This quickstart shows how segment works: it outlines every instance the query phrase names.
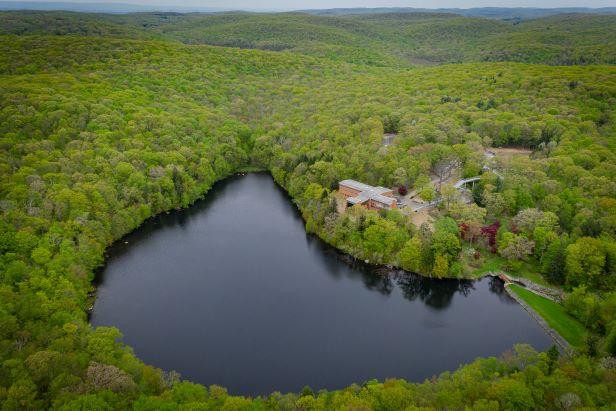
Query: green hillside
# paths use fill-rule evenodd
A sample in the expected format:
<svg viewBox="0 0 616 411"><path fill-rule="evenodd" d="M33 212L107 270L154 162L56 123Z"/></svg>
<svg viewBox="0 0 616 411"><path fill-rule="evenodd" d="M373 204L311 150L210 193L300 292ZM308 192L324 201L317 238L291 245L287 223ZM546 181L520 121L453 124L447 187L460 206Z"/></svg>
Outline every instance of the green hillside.
<svg viewBox="0 0 616 411"><path fill-rule="evenodd" d="M252 13L179 14L169 13L142 13L122 15L87 14L52 12L0 12L0 34L68 34L175 40L189 44L202 44L281 51L286 50L298 53L363 64L393 66L482 61L514 61L560 65L608 63L616 63L616 15L561 15L516 23L439 13L388 13L333 16L321 16L299 13L256 14Z"/></svg>
<svg viewBox="0 0 616 411"><path fill-rule="evenodd" d="M178 383L159 370L142 364L119 342L117 329L89 327L85 312L93 269L102 263L104 248L153 214L195 201L217 180L248 164L268 168L301 206L309 229L342 248L373 260L406 259L416 243L448 238L445 230L428 241L395 215L365 215L367 228L356 228L349 214L332 221L324 190L346 175L374 183L391 184L397 168L404 167L408 180L419 182L437 156L448 155L452 144L470 174L478 165L473 149L488 137L502 144L513 142L535 146L547 137L561 142L555 152L518 165L526 170L486 198L517 198L514 209L500 210L498 202L486 205L490 215L514 214L535 202L545 210L569 210L558 217L563 231L585 235L585 218L600 221L604 239L595 247L607 247L616 227L612 223L613 173L613 106L608 106L616 91L614 70L610 67L553 68L512 63L456 65L410 70L354 66L290 54L155 42L77 37L11 37L0 38L1 127L2 266L0 399L5 409L99 407L151 409L191 402L230 407L276 408L319 401L326 409L340 403L393 410L403 405L450 404L479 406L483 400L506 407L521 401L530 407L546 405L545 399L572 391L594 406L614 402L613 371L597 371L599 377L550 374L545 354L522 355L536 366L524 372L508 360L483 360L437 382L415 385L400 381L369 385L315 397L277 396L252 402L186 383ZM379 148L384 123L400 131L400 144L385 153ZM508 390L527 390L522 375L533 372L537 397L511 397ZM458 378L470 374L477 394L457 396ZM608 290L612 285L590 278L570 279ZM500 379L482 380L489 370L499 370ZM592 366L589 359L562 367ZM493 101L491 109L478 108L478 101ZM436 257L450 262L451 249ZM539 184L529 198L527 186ZM105 381L105 372L116 376ZM571 172L578 183L571 186Z"/></svg>
<svg viewBox="0 0 616 411"><path fill-rule="evenodd" d="M616 187L616 67L592 62L613 62L613 17L561 16L516 24L446 15L397 15L327 17L298 14L186 14L83 15L71 13L2 13L0 21L0 135L0 410L214 409L245 410L366 409L611 409L616 403ZM231 396L220 386L205 387L182 380L174 373L143 364L122 341L121 329L90 326L87 316L95 270L104 262L105 248L155 214L187 206L207 194L213 183L245 168L267 169L299 206L308 231L353 256L435 277L464 278L498 258L500 269L513 273L526 271L567 292L563 307L586 328L587 338L572 359L519 346L497 358L482 359L419 384L401 380L369 381L334 391L273 394L255 398ZM336 182L346 178L416 191L426 202L440 196L433 224L414 224L413 217L394 210L374 211L356 207L340 213L336 207ZM470 204L446 181L437 193L433 177L454 164L460 177L483 176L470 193ZM563 64L561 50L571 50L567 63L586 63L566 67L510 61L483 61L505 58ZM497 156L487 164L486 150L513 149L516 154ZM466 63L419 67L410 63L459 62ZM383 133L394 134L393 145L383 146Z"/></svg>

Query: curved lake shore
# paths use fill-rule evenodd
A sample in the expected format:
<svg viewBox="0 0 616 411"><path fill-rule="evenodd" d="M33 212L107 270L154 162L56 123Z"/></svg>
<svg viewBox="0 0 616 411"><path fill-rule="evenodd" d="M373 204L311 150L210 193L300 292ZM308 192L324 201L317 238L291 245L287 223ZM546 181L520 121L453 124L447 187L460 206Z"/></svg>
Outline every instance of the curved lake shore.
<svg viewBox="0 0 616 411"><path fill-rule="evenodd" d="M99 276L98 296L90 319L93 325L117 326L138 356L149 364L180 372L184 378L200 383L221 385L238 394L266 394L273 391L297 391L303 387L335 389L374 378L401 377L417 382L480 356L498 355L520 341L542 350L550 345L550 338L503 289L501 280L490 278L478 280L435 280L406 273L386 277L378 275L376 267L346 262L339 252L306 232L300 214L267 173L234 176L215 185L204 200L187 209L155 217L109 249L107 263Z"/></svg>

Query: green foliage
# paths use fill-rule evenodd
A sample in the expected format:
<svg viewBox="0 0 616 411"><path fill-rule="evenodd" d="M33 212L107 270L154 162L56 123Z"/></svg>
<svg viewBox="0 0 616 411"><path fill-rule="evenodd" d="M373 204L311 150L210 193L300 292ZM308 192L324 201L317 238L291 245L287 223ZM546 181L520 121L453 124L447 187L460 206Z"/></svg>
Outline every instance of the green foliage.
<svg viewBox="0 0 616 411"><path fill-rule="evenodd" d="M434 226L435 232L445 232L457 236L459 235L459 230L458 225L454 219L449 217L445 217L439 219L435 221Z"/></svg>
<svg viewBox="0 0 616 411"><path fill-rule="evenodd" d="M564 284L566 279L566 272L565 274L566 267L565 263L566 249L566 239L560 238L555 238L542 253L540 257L541 271L549 281L555 284ZM540 242L539 247L545 244Z"/></svg>
<svg viewBox="0 0 616 411"><path fill-rule="evenodd" d="M436 278L443 278L448 274L449 270L449 260L448 256L442 254L436 253L435 255L433 268L432 272Z"/></svg>
<svg viewBox="0 0 616 411"><path fill-rule="evenodd" d="M568 295L564 302L565 307L570 314L576 318L587 328L591 330L598 335L609 335L616 326L616 292L611 292L600 295L590 292L585 286L581 286L576 288ZM609 337L606 342L609 347Z"/></svg>
<svg viewBox="0 0 616 411"><path fill-rule="evenodd" d="M531 241L526 237L522 235L517 235L506 231L498 241L499 253L508 260L515 261L526 259L531 253L534 247L534 242Z"/></svg>
<svg viewBox="0 0 616 411"><path fill-rule="evenodd" d="M596 288L612 287L615 280L610 261L608 257L612 243L606 244L604 240L587 237L583 237L578 239L575 243L569 245L566 250L566 274L568 283L574 286L583 285L587 285Z"/></svg>
<svg viewBox="0 0 616 411"><path fill-rule="evenodd" d="M434 234L432 238L432 249L436 257L437 256L441 256L447 259L448 262L456 258L461 249L460 239L456 235L446 231L437 230Z"/></svg>
<svg viewBox="0 0 616 411"><path fill-rule="evenodd" d="M402 246L407 238L401 230L398 230L393 222L380 218L371 222L363 232L363 240L362 245L366 255L372 255L377 262L384 262L398 251Z"/></svg>
<svg viewBox="0 0 616 411"><path fill-rule="evenodd" d="M550 20L551 36L541 20L517 25L441 15L367 15L332 19L298 14L143 15L101 16L52 13L1 13L0 52L0 399L3 409L155 409L248 408L395 409L432 406L436 408L549 408L574 398L587 407L608 406L615 402L614 372L584 358L548 363L544 354L518 352L502 359L484 359L420 385L394 380L299 397L294 394L248 399L231 396L222 388L193 385L141 363L122 342L118 329L89 327L86 311L94 271L103 261L105 248L156 213L187 206L205 194L214 182L242 169L265 169L291 195L303 214L308 230L356 257L441 277L460 274L459 219L476 229L501 219L506 246L535 244L534 249L507 256L539 265L556 282L587 285L591 296L575 294L567 306L600 334L607 334L607 351L612 347L615 305L613 300L616 223L614 125L615 76L612 66L554 67L512 63L476 63L412 69L395 68L410 62L512 60L558 63L613 61L613 37L603 35L613 24L613 17L561 17ZM340 179L354 178L376 185L391 186L405 181L428 197L437 197L431 173L445 175L450 164L459 164L465 174L482 170L484 148L490 145L532 147L533 155L497 159L497 173L485 172L475 191L485 208L462 206L454 195L434 229L413 226L410 217L398 211L378 212L355 207L339 214L333 190ZM294 51L282 53L194 45L202 43ZM383 132L398 132L393 145L382 147ZM565 45L557 40L565 28L573 31Z"/></svg>
<svg viewBox="0 0 616 411"><path fill-rule="evenodd" d="M220 46L292 52L341 61L380 66L404 66L414 64L455 63L476 61L512 61L561 65L616 63L614 32L616 18L611 15L562 15L540 18L516 23L440 13L387 13L329 16L298 13L218 13L211 14L141 13L119 15L105 14L81 14L57 12L1 12L0 17L0 34L32 35L37 34L107 36L142 39L163 39L191 44L207 44ZM488 110L497 105L494 98L480 99L479 109ZM460 101L459 94L449 92L440 102L445 103ZM386 126L388 132L396 132L395 117L387 117Z"/></svg>
<svg viewBox="0 0 616 411"><path fill-rule="evenodd" d="M553 371L556 365L558 359L560 355L560 353L556 345L552 345L548 351L547 350L548 364L548 372L550 375Z"/></svg>
<svg viewBox="0 0 616 411"><path fill-rule="evenodd" d="M609 355L613 357L616 356L616 328L615 328L607 335L606 342L606 350Z"/></svg>
<svg viewBox="0 0 616 411"><path fill-rule="evenodd" d="M399 256L401 263L402 267L407 270L413 272L421 272L421 241L418 237L414 237L406 242L402 249L400 251Z"/></svg>

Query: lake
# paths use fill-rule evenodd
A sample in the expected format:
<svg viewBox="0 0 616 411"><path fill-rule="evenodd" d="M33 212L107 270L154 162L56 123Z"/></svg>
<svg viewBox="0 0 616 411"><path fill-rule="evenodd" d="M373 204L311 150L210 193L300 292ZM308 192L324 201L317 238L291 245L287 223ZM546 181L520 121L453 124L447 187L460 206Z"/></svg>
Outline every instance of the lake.
<svg viewBox="0 0 616 411"><path fill-rule="evenodd" d="M303 220L290 199L265 172L236 176L216 184L204 199L188 209L157 216L109 248L106 265L98 275L98 292L91 318L93 326L116 326L124 333L124 340L145 363L180 373L184 379L208 385L215 384L229 388L229 393L251 395L298 391L307 384L314 389L336 389L374 379L396 377L418 382L481 356L499 355L517 343L528 343L537 349L546 349L552 342L538 324L504 292L501 280L488 278L477 281L437 280L401 273L392 277L380 276L374 267L348 262L346 257L304 230Z"/></svg>

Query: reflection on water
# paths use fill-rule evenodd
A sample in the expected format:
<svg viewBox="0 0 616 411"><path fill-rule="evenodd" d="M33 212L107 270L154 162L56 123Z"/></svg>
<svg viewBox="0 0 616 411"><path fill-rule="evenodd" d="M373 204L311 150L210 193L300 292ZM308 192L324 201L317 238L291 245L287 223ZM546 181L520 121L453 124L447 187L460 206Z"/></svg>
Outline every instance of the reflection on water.
<svg viewBox="0 0 616 411"><path fill-rule="evenodd" d="M265 394L275 391L297 391L307 384L316 389L333 389L374 378L397 377L417 381L459 366L479 356L497 355L519 342L530 343L540 350L549 346L549 338L524 310L507 296L498 278L478 281L433 280L399 271L384 277L376 268L353 260L306 233L300 216L290 201L266 173L234 177L216 185L205 199L189 209L156 217L109 249L107 264L98 276L98 296L91 318L92 324L118 326L139 357L151 365L180 372L184 378L206 384L219 384L238 394Z"/></svg>
<svg viewBox="0 0 616 411"><path fill-rule="evenodd" d="M400 288L404 297L410 301L418 299L429 307L439 310L447 308L450 304L454 295L458 293L466 297L474 288L474 280L456 280L450 279L430 280L420 275L400 270L383 269L374 267L341 253L314 237L310 236L320 243L323 252L337 257L338 262L330 258L328 266L330 275L337 275L341 272L337 269L340 261L353 270L341 270L350 277L360 276L366 288L387 295L391 294L396 286ZM502 297L502 302L515 304L515 302L505 291L501 279L490 277L488 279L490 291Z"/></svg>

